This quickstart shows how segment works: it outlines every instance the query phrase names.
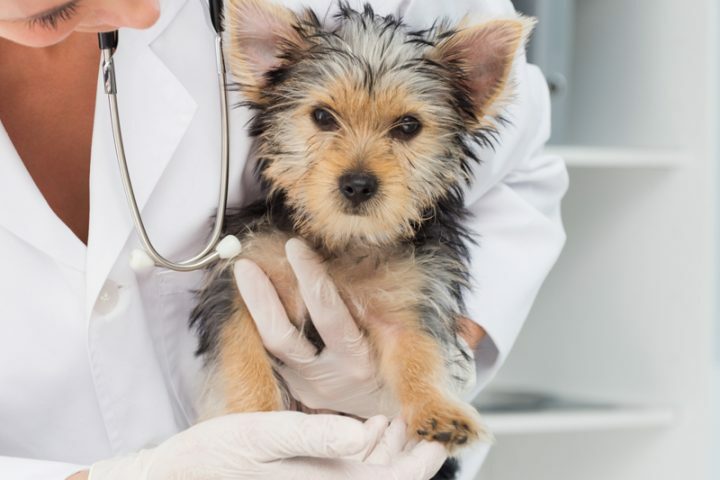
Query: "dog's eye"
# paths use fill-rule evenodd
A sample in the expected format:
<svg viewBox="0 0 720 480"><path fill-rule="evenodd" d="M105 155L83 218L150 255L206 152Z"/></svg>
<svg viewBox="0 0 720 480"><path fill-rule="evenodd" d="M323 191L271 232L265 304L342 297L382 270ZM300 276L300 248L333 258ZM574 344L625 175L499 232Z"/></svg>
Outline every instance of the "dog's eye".
<svg viewBox="0 0 720 480"><path fill-rule="evenodd" d="M400 140L407 141L417 136L422 128L422 125L419 120L411 116L405 116L399 120L394 128L390 131L390 135L394 138Z"/></svg>
<svg viewBox="0 0 720 480"><path fill-rule="evenodd" d="M328 110L322 108L318 108L313 111L312 116L314 122L321 130L326 131L333 131L339 128L338 124L335 118Z"/></svg>

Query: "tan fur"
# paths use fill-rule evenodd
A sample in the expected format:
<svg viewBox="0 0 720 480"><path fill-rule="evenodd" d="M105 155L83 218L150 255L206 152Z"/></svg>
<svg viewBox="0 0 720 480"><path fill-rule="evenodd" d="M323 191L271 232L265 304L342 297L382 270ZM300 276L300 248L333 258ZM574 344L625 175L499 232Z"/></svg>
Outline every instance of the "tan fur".
<svg viewBox="0 0 720 480"><path fill-rule="evenodd" d="M222 331L218 370L218 379L222 384L226 413L255 412L280 410L283 406L282 397L270 362L259 334L252 318L238 295L237 312Z"/></svg>
<svg viewBox="0 0 720 480"><path fill-rule="evenodd" d="M512 91L508 84L515 55L527 40L535 24L535 20L527 17L519 17L515 19L498 19L461 29L458 33L439 45L437 52L437 59L453 59L461 63L476 93L475 104L479 120L483 126L494 126L493 118L506 106ZM479 70L473 67L481 64L486 66Z"/></svg>
<svg viewBox="0 0 720 480"><path fill-rule="evenodd" d="M376 253L369 249L327 262L328 272L351 313L362 328L370 329L376 324L393 326L396 322L395 315L406 310L417 303L422 294L421 290L427 281L428 272L415 262L415 258L411 256L395 257L378 257ZM307 316L294 274L285 255L284 246L289 237L278 232L267 235L254 235L244 241L242 258L253 260L264 271L275 287L291 321L297 326L301 326Z"/></svg>
<svg viewBox="0 0 720 480"><path fill-rule="evenodd" d="M443 356L436 341L420 329L415 315L412 311L394 315L393 324L370 329L370 334L376 349L380 355L380 367L383 377L393 389L402 406L403 416L408 424L409 430L424 439L440 441L449 445L460 445L480 439L487 440L491 437L481 425L476 411L462 402L444 392L442 388L444 368L442 361Z"/></svg>
<svg viewBox="0 0 720 480"><path fill-rule="evenodd" d="M369 250L335 259L327 263L328 272L358 325L365 331L380 362L380 377L386 381L402 405L402 411L411 432L423 438L441 441L449 445L460 445L479 438L489 438L474 410L445 392L443 353L435 340L423 331L418 315L412 307L417 304L427 280L428 268L418 264L412 255L379 257ZM225 393L228 412L277 410L283 407L270 366L270 360L265 352L255 326L238 294L239 311L224 329L221 350L222 389ZM293 273L284 251L284 246L289 237L280 233L254 235L245 239L242 257L256 262L274 284L292 323L301 328L306 318L306 311Z"/></svg>
<svg viewBox="0 0 720 480"><path fill-rule="evenodd" d="M251 45L270 45L284 42L298 44L303 42L295 30L290 27L295 20L295 16L286 8L261 0L232 0L227 3L226 15L228 43L231 47L228 62L235 78L245 86L245 95L256 100L262 97L263 76L264 72L280 64L274 56L278 51L262 51L256 55L249 55L247 47ZM245 18L254 18L255 22L249 23L239 21Z"/></svg>
<svg viewBox="0 0 720 480"><path fill-rule="evenodd" d="M298 227L303 236L321 236L328 247L333 248L346 244L354 232L362 231L371 243L386 244L412 235L411 222L421 222L423 210L434 203L438 197L446 192L446 183L437 181L437 167L429 162L440 154L443 144L437 140L440 133L432 106L415 98L398 83L385 80L378 83L376 95L371 95L354 80L347 78L308 97L306 108L301 108L293 113L292 124L299 126L294 131L295 137L309 144L297 146L307 153L304 161L309 165L300 176L282 162L269 165L264 175L277 187L287 191L289 200L302 210L313 213L311 220ZM382 180L384 202L378 204L362 216L339 215L343 210L342 198L337 196L337 180L345 171L364 170L374 174ZM391 140L386 134L400 117L414 114L423 120L423 134L410 145ZM334 133L319 132L311 119L311 112L318 105L325 105L337 113L344 128ZM445 182L454 181L461 173L455 168L440 169L446 177ZM415 186L413 190L407 189L408 185Z"/></svg>
<svg viewBox="0 0 720 480"><path fill-rule="evenodd" d="M458 244L466 240L452 222L434 224L438 211L461 219L461 187L471 180L469 162L476 159L463 139L470 132L475 139L485 127L496 128L496 118L510 95L513 61L532 28L532 20L521 18L492 21L455 30L441 23L427 33L426 41L417 43L394 31L393 23L371 18L347 20L343 30L318 40L321 27L308 12L300 16L267 0L229 0L227 8L229 64L241 91L260 113L257 155L262 161L261 175L268 186L267 199L282 197L283 207L292 213L292 231L327 255L325 265L349 311L370 342L380 366L379 377L395 395L411 433L421 439L438 440L451 448L480 438L489 439L475 410L449 394L446 356L455 345L457 317L463 309L461 295L468 285L466 253ZM223 398L225 411L236 412L285 408L270 359L237 290L235 296L236 313L224 324L228 299L221 288L211 291L209 305L216 295L223 306L213 320L223 328L213 370L214 388ZM243 256L255 262L269 276L292 323L301 329L308 316L293 272L285 254L286 235L271 213L254 219L253 232L242 232ZM362 172L377 179L377 191L361 205L350 205L339 183L346 174ZM409 115L423 128L411 137L397 134L398 124ZM335 122L330 129L313 115L319 109L331 114ZM443 232L418 233L418 225L442 225ZM216 337L210 327L206 330L210 352ZM443 233L454 231L455 244ZM227 263L214 274L227 273Z"/></svg>

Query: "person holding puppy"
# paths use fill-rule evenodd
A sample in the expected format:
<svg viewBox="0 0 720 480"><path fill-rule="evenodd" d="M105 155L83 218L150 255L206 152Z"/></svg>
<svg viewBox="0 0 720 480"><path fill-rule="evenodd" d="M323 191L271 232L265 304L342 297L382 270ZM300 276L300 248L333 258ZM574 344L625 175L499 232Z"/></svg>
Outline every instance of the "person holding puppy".
<svg viewBox="0 0 720 480"><path fill-rule="evenodd" d="M445 450L436 443L407 444L403 422L376 416L363 423L349 417L282 412L231 415L199 423L194 408L201 364L194 354L197 343L186 323L202 273L181 274L164 271L137 274L128 268L128 253L137 245L120 186L106 106L98 93L98 50L93 32L124 28L117 56L126 142L137 193L147 223L163 248L179 257L205 237L207 220L214 207L219 130L211 32L203 0L74 0L2 0L0 8L0 236L5 267L0 275L0 386L0 476L10 478L170 478L174 477L260 479L289 478L431 478L445 459ZM467 227L481 235L480 245L471 252L475 286L462 334L475 361L478 378L467 378L468 396L484 386L504 360L542 282L565 241L558 208L568 182L563 162L540 151L549 134L547 90L541 74L520 55L515 63L516 101L507 108L511 124L501 130L497 151L481 151L482 164L474 167L475 182L465 199L473 220ZM312 295L304 301L321 313L313 318L327 350L282 370L284 378L296 399L312 409L337 411L364 418L383 409L383 390L363 339L352 334L354 323L338 299ZM276 319L279 311L272 285L259 269L243 268L236 277L267 347L293 353L301 339ZM401 15L409 25L421 27L444 15L457 21L467 14L490 16L514 15L507 0L464 0L445 5L427 0L376 2L377 13ZM243 181L231 191L232 204L245 204L259 195L248 157L250 141L234 129L231 179ZM328 282L327 273L310 252L297 248L293 266L298 279ZM285 1L285 6L332 13L334 1ZM245 125L250 113L241 108L233 111L232 125Z"/></svg>

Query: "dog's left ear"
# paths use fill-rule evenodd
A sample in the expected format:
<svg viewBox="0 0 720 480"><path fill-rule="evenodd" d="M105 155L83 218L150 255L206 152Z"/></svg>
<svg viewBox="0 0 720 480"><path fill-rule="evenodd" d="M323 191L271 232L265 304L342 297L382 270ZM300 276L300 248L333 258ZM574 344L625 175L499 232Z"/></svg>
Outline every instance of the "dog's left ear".
<svg viewBox="0 0 720 480"><path fill-rule="evenodd" d="M269 73L283 66L290 52L299 52L304 48L305 42L300 33L298 26L301 20L292 10L268 0L229 0L226 4L225 16L227 23L228 51L230 70L239 84L241 91L253 101L260 101L262 92L269 82Z"/></svg>
<svg viewBox="0 0 720 480"><path fill-rule="evenodd" d="M463 28L444 39L436 47L437 60L447 65L452 65L459 74L459 81L464 89L468 91L476 117L482 121L484 116L496 113L494 106L507 90L507 85L511 72L514 59L520 47L524 45L534 26L536 20L526 17L510 19L498 19L474 26Z"/></svg>

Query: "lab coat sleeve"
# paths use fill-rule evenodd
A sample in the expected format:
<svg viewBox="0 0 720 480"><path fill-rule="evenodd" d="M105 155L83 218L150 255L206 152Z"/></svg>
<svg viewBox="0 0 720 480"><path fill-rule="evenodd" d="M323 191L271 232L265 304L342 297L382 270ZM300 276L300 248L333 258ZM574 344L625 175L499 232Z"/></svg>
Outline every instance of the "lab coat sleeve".
<svg viewBox="0 0 720 480"><path fill-rule="evenodd" d="M467 192L467 208L471 213L465 225L478 236L478 243L470 248L471 258L472 290L467 297L467 315L486 330L487 335L475 351L478 378L474 395L487 385L504 361L512 347L544 280L556 261L565 242L565 235L560 214L560 202L567 189L568 179L564 163L560 158L541 152L549 134L549 100L546 83L538 68L524 64L518 73L519 103L513 114L513 125L503 129L496 152L481 152L485 162L475 169L477 178L485 177L484 168L493 171L484 182Z"/></svg>
<svg viewBox="0 0 720 480"><path fill-rule="evenodd" d="M494 149L477 147L481 162L473 167L474 180L465 193L466 206L471 214L465 223L469 230L477 235L478 244L470 248L471 291L466 297L467 315L488 333L475 352L478 378L473 396L485 387L505 360L527 316L542 283L554 264L565 242L565 235L560 215L560 202L567 189L568 179L564 162L559 158L542 152L550 133L550 102L546 81L538 68L527 63L524 52L520 52L513 68L514 95L504 114L510 123L502 127ZM431 0L414 0L403 15L408 23L422 25L436 18L449 17L456 22L466 16L474 22L485 18L514 16L514 8L509 0L458 0L448 3Z"/></svg>
<svg viewBox="0 0 720 480"><path fill-rule="evenodd" d="M70 476L80 471L88 469L90 467L79 465L49 461L0 456L0 478L18 480L64 480Z"/></svg>

